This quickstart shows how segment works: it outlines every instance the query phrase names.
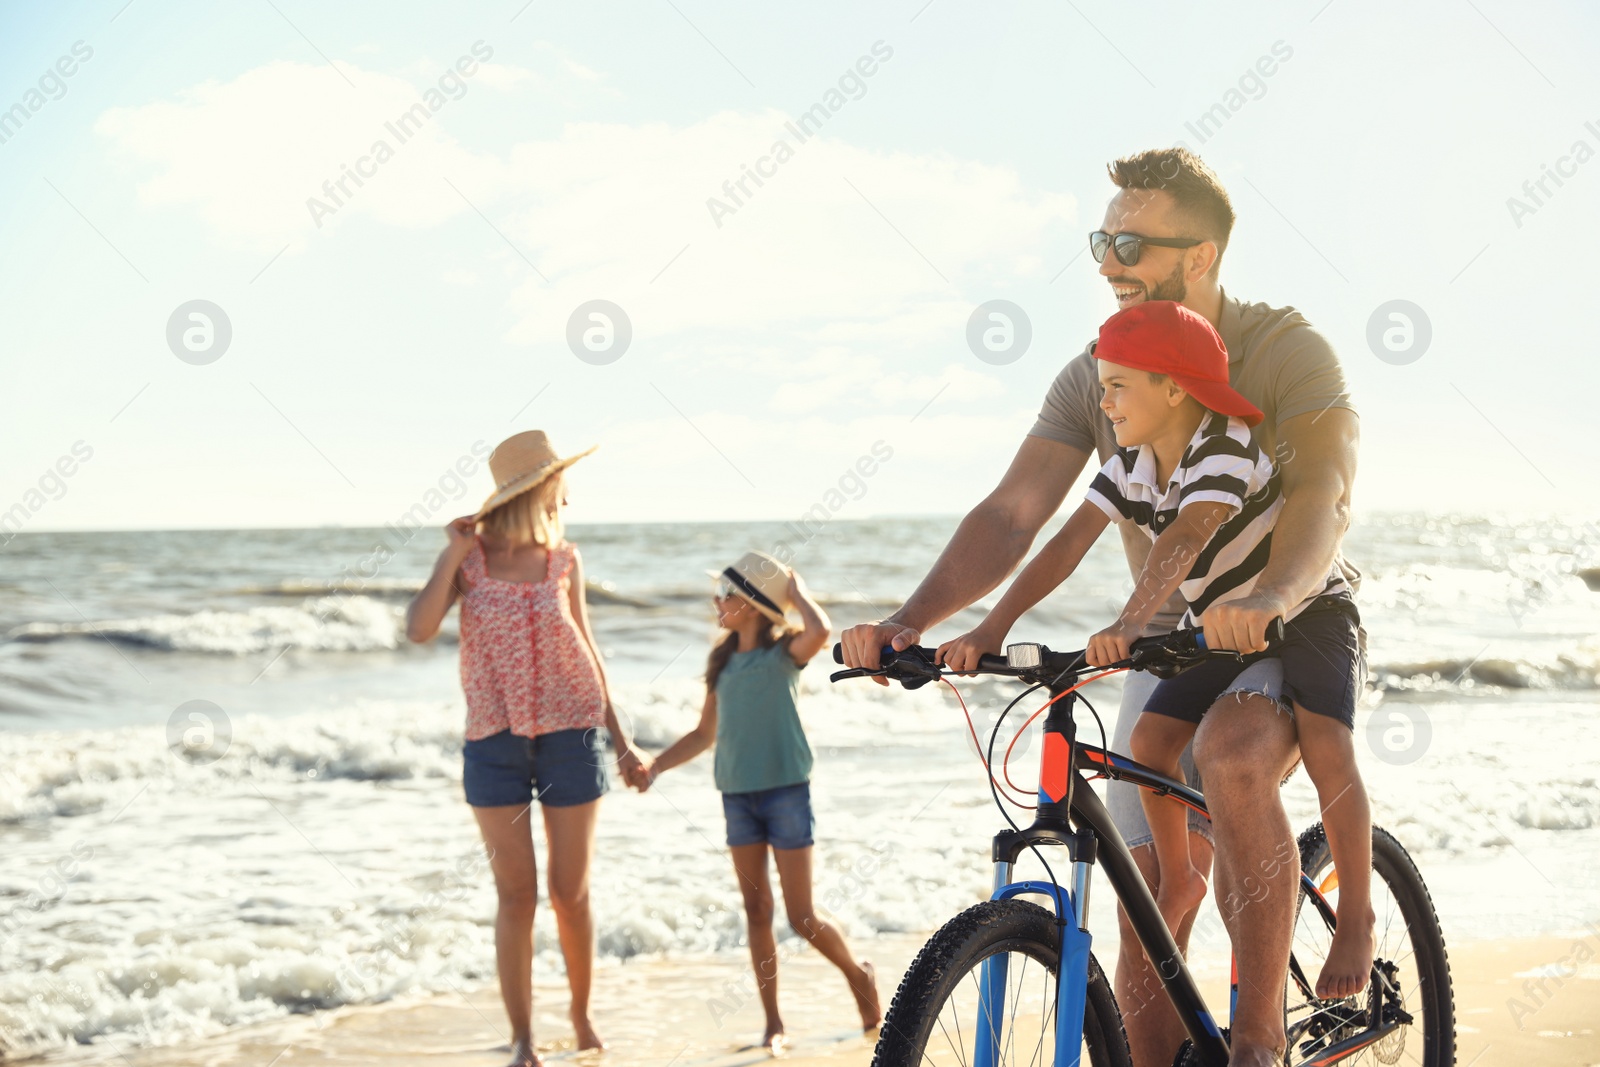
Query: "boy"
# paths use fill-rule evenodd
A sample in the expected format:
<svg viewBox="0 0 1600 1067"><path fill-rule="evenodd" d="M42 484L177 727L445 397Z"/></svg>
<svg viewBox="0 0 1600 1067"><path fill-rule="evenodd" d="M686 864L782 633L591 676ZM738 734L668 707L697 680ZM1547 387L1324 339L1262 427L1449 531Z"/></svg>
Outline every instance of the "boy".
<svg viewBox="0 0 1600 1067"><path fill-rule="evenodd" d="M1177 591L1188 606L1180 626L1199 626L1209 605L1249 594L1268 557L1274 523L1282 505L1277 471L1249 434L1263 414L1228 385L1228 354L1210 322L1174 301L1144 301L1116 314L1103 325L1095 349L1105 410L1113 424L1118 450L1094 480L1084 503L1017 577L993 611L973 631L938 647L938 659L955 671L974 669L980 654L999 652L1014 621L1070 576L1109 521L1132 521L1154 541L1132 595L1114 624L1092 637L1085 652L1092 667L1121 661L1161 605ZM1280 706L1293 714L1307 771L1316 787L1340 883L1337 929L1315 991L1322 998L1340 998L1357 994L1368 982L1374 948L1370 888L1370 810L1354 757L1353 722L1360 673L1357 612L1343 573L1334 565L1321 585L1287 613L1285 639L1271 650L1236 660L1215 658L1155 687L1132 734L1133 758L1171 777L1180 777L1179 757L1208 708L1225 715L1229 698L1249 692L1231 685L1244 667L1268 654L1282 662L1284 683ZM1190 860L1184 808L1148 791L1141 793L1159 864L1157 903L1170 928L1199 902L1206 884Z"/></svg>

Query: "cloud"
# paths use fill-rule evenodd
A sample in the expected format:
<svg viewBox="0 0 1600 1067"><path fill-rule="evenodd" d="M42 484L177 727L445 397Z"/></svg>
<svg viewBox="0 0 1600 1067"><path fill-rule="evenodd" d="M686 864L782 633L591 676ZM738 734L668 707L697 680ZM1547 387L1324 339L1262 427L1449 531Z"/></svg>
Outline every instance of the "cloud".
<svg viewBox="0 0 1600 1067"><path fill-rule="evenodd" d="M390 226L430 227L468 209L440 178L444 174L491 170L498 165L493 157L466 151L446 130L454 115L497 99L482 90L493 63L433 96L437 109L420 102L452 68L443 64L418 86L407 79L343 63L341 67L358 88L351 89L328 66L282 61L255 68L226 83L208 82L181 92L176 99L106 111L96 123L96 131L111 143L115 155L129 166L152 171L137 187L141 204L153 208L189 207L226 243L274 253L288 243L293 254L358 214ZM336 209L319 227L307 201L314 197Z"/></svg>
<svg viewBox="0 0 1600 1067"><path fill-rule="evenodd" d="M974 304L997 288L1039 278L1044 255L1077 215L1071 196L1027 190L1013 170L937 155L878 151L820 134L798 144L781 111L721 113L688 126L571 124L552 140L516 145L496 187L486 183L477 189L499 211L503 227L549 282L527 273L512 298L514 341L530 344L561 335L570 309L595 296L613 300L629 312L637 336L664 336L691 331L704 338L763 329L799 330L822 339L899 344L958 336ZM788 143L793 156L776 164L774 145Z"/></svg>

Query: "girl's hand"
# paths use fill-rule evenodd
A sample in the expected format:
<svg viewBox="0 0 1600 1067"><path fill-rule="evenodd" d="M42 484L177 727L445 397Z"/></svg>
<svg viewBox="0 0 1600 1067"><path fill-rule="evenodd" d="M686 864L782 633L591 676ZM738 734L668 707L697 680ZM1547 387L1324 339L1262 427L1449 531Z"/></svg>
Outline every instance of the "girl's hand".
<svg viewBox="0 0 1600 1067"><path fill-rule="evenodd" d="M634 749L629 749L618 761L619 770L626 784L642 793L647 791L654 777L653 758Z"/></svg>
<svg viewBox="0 0 1600 1067"><path fill-rule="evenodd" d="M1091 667L1104 667L1129 657L1131 642L1138 639L1140 635L1140 630L1120 621L1090 637L1086 651L1086 660Z"/></svg>
<svg viewBox="0 0 1600 1067"><path fill-rule="evenodd" d="M448 539L447 551L457 552L463 555L473 547L476 529L476 518L472 516L462 516L451 521L445 528Z"/></svg>
<svg viewBox="0 0 1600 1067"><path fill-rule="evenodd" d="M935 662L943 664L953 671L959 672L977 670L982 654L1000 654L1003 650L1003 635L996 635L981 625L970 632L939 646L936 651Z"/></svg>

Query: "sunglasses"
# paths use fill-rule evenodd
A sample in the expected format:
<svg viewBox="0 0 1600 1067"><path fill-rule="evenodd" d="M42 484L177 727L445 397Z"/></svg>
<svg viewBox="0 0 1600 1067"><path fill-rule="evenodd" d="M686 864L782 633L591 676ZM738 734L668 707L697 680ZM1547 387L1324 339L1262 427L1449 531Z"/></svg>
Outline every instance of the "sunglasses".
<svg viewBox="0 0 1600 1067"><path fill-rule="evenodd" d="M721 579L716 583L715 594L718 598L726 600L734 597L735 591L733 584L728 579Z"/></svg>
<svg viewBox="0 0 1600 1067"><path fill-rule="evenodd" d="M1091 254L1097 263L1103 262L1108 251L1112 251L1117 261L1125 266L1133 266L1139 262L1143 245L1177 248L1188 248L1203 243L1201 239L1149 237L1127 232L1112 234L1101 231L1094 231L1089 236Z"/></svg>

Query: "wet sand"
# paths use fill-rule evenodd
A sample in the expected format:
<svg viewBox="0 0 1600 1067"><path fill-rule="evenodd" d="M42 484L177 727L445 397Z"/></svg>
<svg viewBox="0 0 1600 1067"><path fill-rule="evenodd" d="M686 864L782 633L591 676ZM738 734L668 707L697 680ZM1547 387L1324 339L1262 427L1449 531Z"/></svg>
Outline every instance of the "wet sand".
<svg viewBox="0 0 1600 1067"><path fill-rule="evenodd" d="M605 1053L578 1053L571 1048L571 1030L565 1019L566 991L561 979L539 981L536 992L536 1033L541 1053L549 1063L675 1067L730 1067L767 1062L770 1054L756 1047L764 1021L743 958L709 958L696 960L646 960L598 968L594 1020L611 1046ZM505 1062L506 1029L497 989L491 985L449 994L281 1020L174 1047L136 1050L101 1045L67 1062L122 1063L142 1067L295 1067L325 1064L418 1064L427 1067L497 1067ZM1505 1064L1534 1067L1600 1064L1600 936L1465 943L1450 948L1457 1007L1458 1064ZM780 975L780 1000L792 1045L784 1060L790 1064L866 1067L873 1045L862 1036L844 980L821 956L807 948L785 960ZM925 935L884 936L859 945L877 967L885 1006ZM1206 997L1215 1005L1226 1004L1225 974L1219 970L1198 972ZM1114 949L1102 944L1097 952L1108 971L1114 966Z"/></svg>

